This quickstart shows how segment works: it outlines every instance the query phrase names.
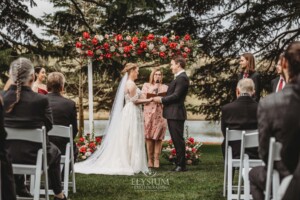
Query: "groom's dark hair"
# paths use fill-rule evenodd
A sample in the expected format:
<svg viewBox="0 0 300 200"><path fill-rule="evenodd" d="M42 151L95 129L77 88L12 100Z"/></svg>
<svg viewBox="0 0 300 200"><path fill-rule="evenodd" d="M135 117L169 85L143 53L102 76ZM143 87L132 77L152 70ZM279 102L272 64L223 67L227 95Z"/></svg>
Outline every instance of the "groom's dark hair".
<svg viewBox="0 0 300 200"><path fill-rule="evenodd" d="M176 55L178 56L174 56L172 60L174 60L177 65L179 63L182 69L183 68L184 69L186 65L186 61L184 57L180 55Z"/></svg>

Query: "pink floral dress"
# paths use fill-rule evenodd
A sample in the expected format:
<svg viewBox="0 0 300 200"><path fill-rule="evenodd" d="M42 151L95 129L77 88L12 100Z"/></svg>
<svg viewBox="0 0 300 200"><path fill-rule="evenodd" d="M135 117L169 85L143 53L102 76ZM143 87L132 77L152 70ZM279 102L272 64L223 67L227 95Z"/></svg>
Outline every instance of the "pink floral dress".
<svg viewBox="0 0 300 200"><path fill-rule="evenodd" d="M162 114L163 108L162 109L162 104L157 104L154 102L150 102L152 103L146 104L144 106L144 117L145 137L147 139L160 140L164 139L167 126L167 120L163 118ZM159 85L158 91L155 89L158 87L153 84L148 83L144 83L142 90L142 93L146 95L148 93L153 93L153 94L166 92L169 86L162 84Z"/></svg>

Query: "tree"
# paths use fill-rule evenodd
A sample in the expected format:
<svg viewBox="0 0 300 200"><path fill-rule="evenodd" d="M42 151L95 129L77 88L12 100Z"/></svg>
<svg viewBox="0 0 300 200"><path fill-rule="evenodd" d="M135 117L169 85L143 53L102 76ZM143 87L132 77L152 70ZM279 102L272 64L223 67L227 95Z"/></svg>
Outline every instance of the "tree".
<svg viewBox="0 0 300 200"><path fill-rule="evenodd" d="M237 81L238 65L237 59L241 53L248 52L253 52L256 56L258 62L260 66L258 69L262 75L262 83L264 90L264 94L268 90L269 84L274 75L272 66L280 54L290 42L299 39L300 31L299 25L300 9L300 2L296 0L287 1L273 0L264 1L256 0L239 1L235 0L198 1L194 5L192 0L183 0L179 1L170 1L180 6L178 15L184 17L189 11L193 27L195 27L195 33L199 35L200 43L202 44L203 58L206 58L206 63L202 66L196 69L191 79L193 83L191 88L193 93L200 99L207 100L202 104L195 107L190 107L191 111L198 113L206 114L208 119L218 120L220 113L220 106L232 101L235 99L235 89ZM183 28L188 29L188 27Z"/></svg>

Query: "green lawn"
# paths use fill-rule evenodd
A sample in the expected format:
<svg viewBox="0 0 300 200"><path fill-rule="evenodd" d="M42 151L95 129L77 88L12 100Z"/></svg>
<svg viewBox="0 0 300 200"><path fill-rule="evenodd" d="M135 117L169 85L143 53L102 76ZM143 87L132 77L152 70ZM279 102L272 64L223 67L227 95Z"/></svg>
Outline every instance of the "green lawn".
<svg viewBox="0 0 300 200"><path fill-rule="evenodd" d="M224 199L222 196L223 174L223 164L220 146L218 145L204 145L201 147L202 151L202 156L201 163L196 166L188 166L189 171L182 173L176 173L169 171L174 167L163 159L162 161L160 169L156 171L156 174L152 176L141 174L133 176L118 176L96 175L88 175L76 174L77 188L77 194L70 194L70 199L75 200L109 199L113 200L120 199L125 200L138 199L155 200L166 199L164 200L191 199L211 200ZM140 189L134 187L147 187L147 189ZM149 188L155 190L148 190Z"/></svg>

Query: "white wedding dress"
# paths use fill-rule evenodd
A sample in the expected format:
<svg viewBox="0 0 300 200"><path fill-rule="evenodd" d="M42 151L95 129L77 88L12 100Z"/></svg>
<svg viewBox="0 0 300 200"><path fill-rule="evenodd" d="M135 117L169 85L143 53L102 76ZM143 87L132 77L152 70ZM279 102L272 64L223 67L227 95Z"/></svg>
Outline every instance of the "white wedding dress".
<svg viewBox="0 0 300 200"><path fill-rule="evenodd" d="M92 174L123 175L133 175L136 173L148 171L145 147L144 128L142 112L141 106L134 104L134 101L138 99L142 92L137 88L136 94L132 97L125 93L125 87L128 75L126 74L123 78L119 86L109 121L105 131L105 135L102 143L98 150L89 158L87 160L75 164L75 173ZM125 105L123 108L124 100L125 98Z"/></svg>

